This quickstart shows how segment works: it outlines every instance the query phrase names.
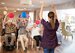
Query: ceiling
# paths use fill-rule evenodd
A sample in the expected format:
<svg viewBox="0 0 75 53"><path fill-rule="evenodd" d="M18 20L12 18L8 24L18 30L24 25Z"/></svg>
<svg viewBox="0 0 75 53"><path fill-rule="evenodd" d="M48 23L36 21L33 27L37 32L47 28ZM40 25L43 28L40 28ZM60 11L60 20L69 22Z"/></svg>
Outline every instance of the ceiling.
<svg viewBox="0 0 75 53"><path fill-rule="evenodd" d="M45 6L50 6L48 5L52 4L52 2L53 0L30 0L32 1L32 5L29 5L21 4L21 0L0 0L0 9L4 9L9 10L7 9L12 10L33 10L39 8L41 4L41 1L44 1L45 2ZM55 3L56 4L60 4L70 2L71 1L75 1L73 0L64 0L66 1L62 0L54 0Z"/></svg>

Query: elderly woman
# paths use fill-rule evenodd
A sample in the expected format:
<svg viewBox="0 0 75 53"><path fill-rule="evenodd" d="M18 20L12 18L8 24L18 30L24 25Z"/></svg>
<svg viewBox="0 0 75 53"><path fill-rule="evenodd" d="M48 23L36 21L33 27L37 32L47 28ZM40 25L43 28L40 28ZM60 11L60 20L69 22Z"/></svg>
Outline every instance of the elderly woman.
<svg viewBox="0 0 75 53"><path fill-rule="evenodd" d="M19 18L17 24L19 29L18 34L18 38L21 42L22 47L25 53L27 52L28 44L28 40L27 33L28 33L26 29L28 23L28 19L24 18ZM25 42L24 43L24 41L25 41Z"/></svg>

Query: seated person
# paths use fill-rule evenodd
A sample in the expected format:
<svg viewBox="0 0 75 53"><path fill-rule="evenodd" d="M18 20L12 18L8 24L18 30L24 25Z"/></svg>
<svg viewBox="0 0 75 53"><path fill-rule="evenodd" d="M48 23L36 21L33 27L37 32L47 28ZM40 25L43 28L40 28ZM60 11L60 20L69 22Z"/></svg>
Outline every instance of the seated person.
<svg viewBox="0 0 75 53"><path fill-rule="evenodd" d="M5 24L5 41L6 45L12 45L14 44L15 38L16 26L14 22L13 24L11 20L8 20ZM10 39L11 41L9 41ZM10 44L8 43L10 42Z"/></svg>
<svg viewBox="0 0 75 53"><path fill-rule="evenodd" d="M25 53L26 51L27 53L28 44L28 40L26 27L28 23L28 20L23 18L19 18L18 22L17 22L19 30L18 33L18 38L21 42L22 47ZM24 41L25 41L25 42L24 43Z"/></svg>
<svg viewBox="0 0 75 53"><path fill-rule="evenodd" d="M36 24L35 22L31 28L30 27L31 32L32 42L32 49L33 47L33 40L35 40L37 48L38 49L39 48L39 44L41 39L40 28L36 26L38 25Z"/></svg>

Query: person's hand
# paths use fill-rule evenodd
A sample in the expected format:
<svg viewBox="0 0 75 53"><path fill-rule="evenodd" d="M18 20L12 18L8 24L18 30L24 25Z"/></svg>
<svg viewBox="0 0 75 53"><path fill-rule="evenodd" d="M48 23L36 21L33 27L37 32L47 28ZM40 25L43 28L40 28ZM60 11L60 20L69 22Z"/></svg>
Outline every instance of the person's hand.
<svg viewBox="0 0 75 53"><path fill-rule="evenodd" d="M53 0L51 6L50 4L51 9L55 14L54 18L55 16L55 21L57 18L56 7L55 3L54 2Z"/></svg>
<svg viewBox="0 0 75 53"><path fill-rule="evenodd" d="M39 2L41 3L41 7L44 7L45 6L45 2L43 1Z"/></svg>

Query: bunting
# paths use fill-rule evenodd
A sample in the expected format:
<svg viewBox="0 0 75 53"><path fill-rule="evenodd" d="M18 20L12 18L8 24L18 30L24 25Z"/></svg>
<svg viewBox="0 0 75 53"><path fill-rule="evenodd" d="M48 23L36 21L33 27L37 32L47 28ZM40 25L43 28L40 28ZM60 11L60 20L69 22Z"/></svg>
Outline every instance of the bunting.
<svg viewBox="0 0 75 53"><path fill-rule="evenodd" d="M20 3L23 4L32 4L32 1L30 0L20 0Z"/></svg>

